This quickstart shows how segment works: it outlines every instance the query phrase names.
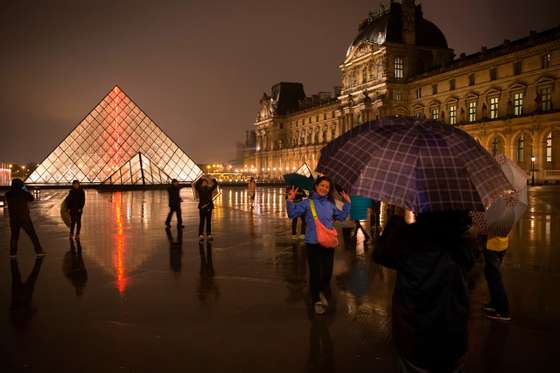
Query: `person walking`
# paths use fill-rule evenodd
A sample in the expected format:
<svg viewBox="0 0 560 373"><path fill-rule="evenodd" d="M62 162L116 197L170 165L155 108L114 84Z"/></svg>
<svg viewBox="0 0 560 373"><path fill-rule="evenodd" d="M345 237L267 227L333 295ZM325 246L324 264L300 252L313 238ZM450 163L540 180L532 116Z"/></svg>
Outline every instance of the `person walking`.
<svg viewBox="0 0 560 373"><path fill-rule="evenodd" d="M248 183L247 188L247 192L250 203L250 207L252 210L255 206L256 188L256 183L255 178L251 177Z"/></svg>
<svg viewBox="0 0 560 373"><path fill-rule="evenodd" d="M213 194L218 186L216 179L212 179L212 183L211 186L206 178L200 178L195 185L199 199L199 204L198 204L200 220L199 225L199 236L200 240L204 240L205 236L203 234L205 226L206 228L206 238L213 241L213 237L211 233L211 227L212 211L214 207L213 200Z"/></svg>
<svg viewBox="0 0 560 373"><path fill-rule="evenodd" d="M367 232L362 225L361 221L365 220L366 222L368 219L369 211L372 206L372 199L355 195L350 196L351 200L350 217L355 224L354 230L352 234L352 238L355 239L357 236L359 230L361 230L364 236L364 242L370 241L370 236Z"/></svg>
<svg viewBox="0 0 560 373"><path fill-rule="evenodd" d="M398 271L392 301L392 333L397 352L401 372L427 372L456 373L463 372L464 361L467 350L469 298L466 276L474 264L473 251L476 244L469 234L471 219L466 211L424 212L418 215L415 223L407 224L401 215L392 216L378 240L373 255L374 261L384 266Z"/></svg>
<svg viewBox="0 0 560 373"><path fill-rule="evenodd" d="M505 287L503 282L500 268L509 245L509 237L495 236L488 239L483 250L484 260L484 272L488 287L490 297L490 301L483 308L488 318L496 320L507 321L511 321L511 316L509 310L509 303Z"/></svg>
<svg viewBox="0 0 560 373"><path fill-rule="evenodd" d="M181 187L179 184L177 179L172 179L172 183L168 188L168 204L170 210L166 219L165 224L167 228L170 228L173 213L176 213L177 225L178 228L183 228L182 220L181 205L182 200L180 196L180 191Z"/></svg>
<svg viewBox="0 0 560 373"><path fill-rule="evenodd" d="M28 203L34 201L34 197L27 189L24 183L21 179L17 178L12 180L11 187L5 196L8 207L11 233L10 242L10 257L15 258L17 254L17 249L19 237L20 229L23 229L32 241L35 251L37 256L44 256L47 254L42 248L32 222L28 205Z"/></svg>
<svg viewBox="0 0 560 373"><path fill-rule="evenodd" d="M298 203L294 203L298 189L294 187L289 190L287 201L287 211L289 219L294 219L300 216L305 216L307 227L304 240L306 247L309 271L310 294L312 303L316 314L324 314L328 306L328 298L331 294L330 285L333 269L334 249L323 246L319 243L316 226L320 225L320 229L333 230L334 220L343 221L348 216L350 208L350 197L344 192L340 193L344 199L343 209L339 210L334 203L332 195L333 182L326 176L320 176L315 182L311 197Z"/></svg>
<svg viewBox="0 0 560 373"><path fill-rule="evenodd" d="M74 180L72 183L72 188L69 192L66 198L66 203L69 213L71 220L70 233L70 237L72 237L74 233L74 229L76 229L75 238L79 240L79 236L81 228L81 218L84 206L85 206L85 193L78 180Z"/></svg>
<svg viewBox="0 0 560 373"><path fill-rule="evenodd" d="M306 227L306 223L305 216L303 215L290 220L291 221L292 239L295 240L298 238L297 230L298 220L301 221L300 232L300 236L303 240L305 237ZM299 187L296 187L296 195L293 201L295 203L300 203L303 199L307 197L307 195L303 189ZM287 187L287 195L289 195L291 187Z"/></svg>

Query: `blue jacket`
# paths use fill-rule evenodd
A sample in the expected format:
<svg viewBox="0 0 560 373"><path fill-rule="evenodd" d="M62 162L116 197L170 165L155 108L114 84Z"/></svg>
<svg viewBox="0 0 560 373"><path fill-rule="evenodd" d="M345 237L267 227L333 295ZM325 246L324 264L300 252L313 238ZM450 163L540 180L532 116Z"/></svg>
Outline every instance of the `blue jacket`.
<svg viewBox="0 0 560 373"><path fill-rule="evenodd" d="M310 198L297 203L291 201L287 201L287 212L290 219L296 218L300 216L304 216L306 221L306 230L304 242L308 244L317 244L315 223L310 208L310 200L314 199L315 208L319 220L325 227L329 229L333 227L334 220L342 221L346 219L349 213L350 207L350 203L344 203L343 210L339 210L334 203L329 200L328 197L319 197L314 191Z"/></svg>
<svg viewBox="0 0 560 373"><path fill-rule="evenodd" d="M372 199L355 195L351 195L351 207L350 212L351 220L355 221L358 220L368 220L368 210L372 205Z"/></svg>

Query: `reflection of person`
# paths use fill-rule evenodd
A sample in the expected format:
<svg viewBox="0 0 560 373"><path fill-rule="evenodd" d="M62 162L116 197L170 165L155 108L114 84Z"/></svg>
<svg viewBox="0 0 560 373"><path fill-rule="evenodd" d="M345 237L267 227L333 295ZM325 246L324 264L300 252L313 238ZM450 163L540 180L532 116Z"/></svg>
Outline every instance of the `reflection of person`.
<svg viewBox="0 0 560 373"><path fill-rule="evenodd" d="M182 200L180 196L180 190L181 188L179 184L177 179L172 179L172 183L168 188L168 203L170 211L169 212L165 223L166 227L170 227L170 225L173 213L176 213L177 225L178 228L183 228L182 221L181 204Z"/></svg>
<svg viewBox="0 0 560 373"><path fill-rule="evenodd" d="M298 220L302 221L301 222L300 233L300 237L303 239L305 236L306 226L305 215L300 216L290 220L292 220L291 228L292 232L292 239L298 239L297 230ZM298 203L308 196L303 189L299 187L296 187L296 193L295 197L293 201L294 203ZM289 187L286 189L288 194L291 188Z"/></svg>
<svg viewBox="0 0 560 373"><path fill-rule="evenodd" d="M204 241L199 241L200 267L200 275L198 293L198 297L201 303L207 303L207 301L214 301L218 299L220 294L217 286L214 281L215 271L214 271L212 255L212 243L209 241L206 242L206 251L204 247Z"/></svg>
<svg viewBox="0 0 560 373"><path fill-rule="evenodd" d="M352 221L354 221L355 225L352 235L353 238L356 238L359 230L361 230L367 242L370 238L369 235L362 225L361 221L368 221L368 212L372 205L372 199L355 195L351 195L351 201L350 216Z"/></svg>
<svg viewBox="0 0 560 373"><path fill-rule="evenodd" d="M252 177L251 177L248 183L247 188L247 192L250 202L250 207L253 208L254 208L255 204L256 190L256 182L254 178Z"/></svg>
<svg viewBox="0 0 560 373"><path fill-rule="evenodd" d="M206 225L206 236L209 240L213 239L211 232L211 227L212 211L214 207L213 200L213 194L218 186L216 179L212 179L212 183L211 186L206 178L200 178L195 185L199 198L199 204L198 204L200 220L199 225L199 237L202 241L204 238L203 232Z"/></svg>
<svg viewBox="0 0 560 373"><path fill-rule="evenodd" d="M177 274L181 272L182 266L182 252L183 232L182 228L177 230L177 241L174 241L172 234L170 229L166 229L166 232L169 243L170 266L171 270Z"/></svg>
<svg viewBox="0 0 560 373"><path fill-rule="evenodd" d="M335 367L333 342L331 337L328 323L329 321L322 318L311 318L311 323L309 341L309 361L308 372L326 373L333 372Z"/></svg>
<svg viewBox="0 0 560 373"><path fill-rule="evenodd" d="M467 273L474 264L472 250L475 243L468 234L471 220L467 212L459 211L420 213L415 223L407 225L402 217L395 215L389 220L382 234L377 242L373 257L378 264L397 270L397 277L393 294L392 317L393 337L396 347L402 372L461 372L464 364L464 359L467 349L467 328L469 305L469 298L466 277Z"/></svg>
<svg viewBox="0 0 560 373"><path fill-rule="evenodd" d="M19 237L20 229L23 229L30 238L33 244L37 256L43 256L47 254L42 248L32 222L28 205L28 202L34 201L33 195L27 191L24 182L20 179L17 178L12 180L11 188L5 195L9 213L11 235L10 242L10 257L14 258L17 253L17 248Z"/></svg>
<svg viewBox="0 0 560 373"><path fill-rule="evenodd" d="M32 297L34 289L41 267L43 261L43 257L37 257L33 268L26 282L22 282L17 259L13 258L11 260L12 290L12 300L10 309L12 322L18 327L25 327L34 315L36 312L36 308L32 306Z"/></svg>
<svg viewBox="0 0 560 373"><path fill-rule="evenodd" d="M76 245L71 238L70 241L70 250L65 254L63 262L63 270L64 274L74 287L77 296L81 296L83 293L88 280L87 270L84 263L82 253L82 249L80 241L76 239Z"/></svg>
<svg viewBox="0 0 560 373"><path fill-rule="evenodd" d="M293 202L296 196L296 188L291 188L288 195L287 204L287 212L290 219L296 218L300 216L305 216L307 227L304 242L306 243L309 272L309 278L311 298L316 314L324 314L328 306L328 301L327 299L330 295L330 284L333 268L334 254L334 250L320 245L317 239L317 232L313 215L311 208L311 200L315 206L316 214L320 222L327 229L332 229L334 220L344 221L348 215L350 207L350 198L346 193L340 192L345 201L343 206L343 210L339 210L334 203L332 196L332 189L333 185L330 178L321 175L315 182L314 191L309 199L304 200L297 204Z"/></svg>
<svg viewBox="0 0 560 373"><path fill-rule="evenodd" d="M80 234L81 226L81 219L83 208L85 204L85 193L78 180L74 180L72 183L72 188L69 192L67 198L67 206L71 219L70 236L72 236L74 232L74 228L76 228L76 234L75 236L77 240Z"/></svg>

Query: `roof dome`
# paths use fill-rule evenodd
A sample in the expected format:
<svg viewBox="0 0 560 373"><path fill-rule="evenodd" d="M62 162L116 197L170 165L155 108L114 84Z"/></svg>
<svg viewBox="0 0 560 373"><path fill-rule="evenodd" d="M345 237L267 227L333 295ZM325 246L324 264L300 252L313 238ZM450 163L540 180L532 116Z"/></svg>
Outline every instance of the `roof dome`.
<svg viewBox="0 0 560 373"><path fill-rule="evenodd" d="M402 26L403 28L403 13L402 4L398 3L392 2L388 10L377 16L371 16L365 20L360 27L358 35L349 47L347 53L348 56L355 47L363 41L379 44L387 42L398 43L403 43ZM418 4L415 9L415 34L416 40L415 45L426 47L447 49L448 45L445 37L441 30L433 23L423 18L421 7Z"/></svg>

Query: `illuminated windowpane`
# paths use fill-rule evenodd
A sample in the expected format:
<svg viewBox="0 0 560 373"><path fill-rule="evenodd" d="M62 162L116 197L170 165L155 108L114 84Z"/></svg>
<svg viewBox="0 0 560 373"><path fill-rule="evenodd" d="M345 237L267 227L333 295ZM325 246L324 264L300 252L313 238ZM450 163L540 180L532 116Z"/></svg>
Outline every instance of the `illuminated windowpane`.
<svg viewBox="0 0 560 373"><path fill-rule="evenodd" d="M548 163L552 163L552 132L551 132L547 135L546 142L546 146L545 150L546 162Z"/></svg>
<svg viewBox="0 0 560 373"><path fill-rule="evenodd" d="M494 119L498 118L499 112L498 113L499 98L497 97L491 97L490 100L490 119Z"/></svg>
<svg viewBox="0 0 560 373"><path fill-rule="evenodd" d="M516 92L518 93L514 93L513 99L513 103L514 115L518 116L523 114L523 92Z"/></svg>

